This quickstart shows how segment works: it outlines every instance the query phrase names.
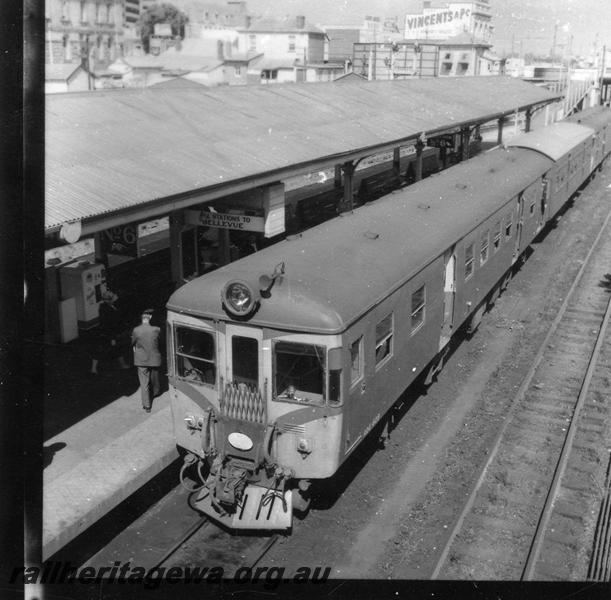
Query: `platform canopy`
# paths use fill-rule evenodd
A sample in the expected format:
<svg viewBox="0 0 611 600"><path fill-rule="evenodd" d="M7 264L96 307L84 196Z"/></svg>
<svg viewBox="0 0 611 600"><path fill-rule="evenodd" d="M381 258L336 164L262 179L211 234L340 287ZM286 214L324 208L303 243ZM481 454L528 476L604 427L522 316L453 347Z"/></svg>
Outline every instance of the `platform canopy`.
<svg viewBox="0 0 611 600"><path fill-rule="evenodd" d="M558 97L546 90L510 77L435 78L393 81L365 81L244 86L192 89L130 89L49 95L46 100L45 228L49 233L72 221L108 226L108 217L138 218L158 214L322 168L389 149L416 139L423 131L429 136L484 122L553 101Z"/></svg>

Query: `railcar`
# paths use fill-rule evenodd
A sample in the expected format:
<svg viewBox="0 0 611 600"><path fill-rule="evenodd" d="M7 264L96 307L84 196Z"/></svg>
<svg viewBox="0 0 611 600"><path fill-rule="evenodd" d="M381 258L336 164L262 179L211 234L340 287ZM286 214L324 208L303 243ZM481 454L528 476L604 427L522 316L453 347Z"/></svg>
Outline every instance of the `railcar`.
<svg viewBox="0 0 611 600"><path fill-rule="evenodd" d="M563 122L515 139L510 145L486 153L203 276L179 288L168 301L168 359L171 402L176 442L186 453L184 468L197 467L203 483L193 494L191 506L232 529L289 529L293 512L307 509L311 481L329 479L417 377L440 370L451 336L463 325L475 329L484 311L509 280L511 268L536 235L605 156L609 146L598 149L599 129L573 122Z"/></svg>

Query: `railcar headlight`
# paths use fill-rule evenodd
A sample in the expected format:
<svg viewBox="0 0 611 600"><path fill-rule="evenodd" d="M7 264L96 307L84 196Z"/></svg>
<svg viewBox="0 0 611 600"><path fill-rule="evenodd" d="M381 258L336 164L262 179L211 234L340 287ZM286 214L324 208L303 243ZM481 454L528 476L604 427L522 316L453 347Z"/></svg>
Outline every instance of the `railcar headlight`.
<svg viewBox="0 0 611 600"><path fill-rule="evenodd" d="M256 294L252 287L246 282L239 280L235 280L227 283L222 292L222 300L223 304L228 311L234 315L239 316L244 316L254 311L258 303L258 299Z"/></svg>

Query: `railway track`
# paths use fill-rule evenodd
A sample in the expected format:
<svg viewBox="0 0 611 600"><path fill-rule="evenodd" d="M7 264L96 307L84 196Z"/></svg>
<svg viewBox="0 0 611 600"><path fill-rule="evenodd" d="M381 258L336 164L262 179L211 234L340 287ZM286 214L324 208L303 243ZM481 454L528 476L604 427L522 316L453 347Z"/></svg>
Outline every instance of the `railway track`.
<svg viewBox="0 0 611 600"><path fill-rule="evenodd" d="M266 535L262 536L255 533L250 535L234 535L215 524L206 517L202 517L186 529L167 549L161 557L156 558L155 563L151 568L157 569L162 568L202 566L217 570L221 569L224 577L234 577L239 570L246 574L251 574L263 557L280 538L279 534Z"/></svg>
<svg viewBox="0 0 611 600"><path fill-rule="evenodd" d="M509 413L477 481L452 529L432 575L433 579L470 579L539 580L601 578L608 577L610 525L609 475L604 479L605 468L609 459L609 412L607 401L611 392L611 334L608 325L611 313L611 217L609 213L525 379L516 394Z"/></svg>

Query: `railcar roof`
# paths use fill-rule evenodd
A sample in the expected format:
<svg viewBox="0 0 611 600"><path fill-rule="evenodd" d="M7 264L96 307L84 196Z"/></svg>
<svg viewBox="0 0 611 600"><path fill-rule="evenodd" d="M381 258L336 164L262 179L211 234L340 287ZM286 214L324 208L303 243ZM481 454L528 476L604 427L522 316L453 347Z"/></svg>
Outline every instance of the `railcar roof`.
<svg viewBox="0 0 611 600"><path fill-rule="evenodd" d="M196 279L178 289L169 300L167 308L213 319L229 320L221 305L220 291L228 281L235 279L247 280L258 290L258 280L261 274L271 275L276 265L284 260L286 273L272 288L271 297L262 300L259 310L248 322L254 325L330 334L340 332L361 315L381 301L388 293L421 269L549 169L553 163L541 154L516 148L491 151L357 209L351 214L335 218L305 232L296 239L283 241Z"/></svg>
<svg viewBox="0 0 611 600"><path fill-rule="evenodd" d="M591 127L596 130L598 130L603 126L611 121L611 108L604 106L595 106L597 107L590 108L585 111L579 112L569 117L567 120L574 123L579 123L585 126Z"/></svg>
<svg viewBox="0 0 611 600"><path fill-rule="evenodd" d="M586 140L594 133L594 129L585 125L566 121L562 121L550 125L532 132L521 134L511 139L506 146L528 148L538 151L556 161L568 153L578 144Z"/></svg>

